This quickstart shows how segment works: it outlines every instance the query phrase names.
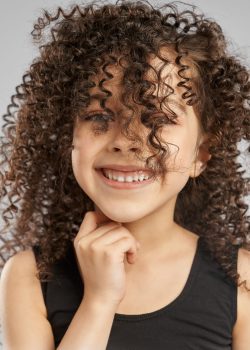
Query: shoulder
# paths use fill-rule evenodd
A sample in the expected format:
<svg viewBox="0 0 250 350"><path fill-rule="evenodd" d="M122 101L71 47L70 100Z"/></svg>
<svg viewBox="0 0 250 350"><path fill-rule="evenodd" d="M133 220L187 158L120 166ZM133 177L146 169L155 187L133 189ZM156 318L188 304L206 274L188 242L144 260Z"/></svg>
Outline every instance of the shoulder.
<svg viewBox="0 0 250 350"><path fill-rule="evenodd" d="M34 270L36 269L36 261L33 250L32 249L28 249L26 250L17 252L17 253L10 257L7 261L4 266L4 269L13 268L13 267L19 269L19 263L21 263L23 268L24 267Z"/></svg>
<svg viewBox="0 0 250 350"><path fill-rule="evenodd" d="M37 306L40 310L42 314L46 316L46 308L44 304L40 282L36 275L37 271L36 259L34 253L32 249L27 249L29 250L20 251L8 259L3 268L1 275L0 284L1 290L7 290L11 294L15 292L15 288L19 288L20 292L28 287L32 289L32 295L35 302Z"/></svg>
<svg viewBox="0 0 250 350"><path fill-rule="evenodd" d="M54 349L53 336L50 324L47 319L46 308L43 298L40 281L36 275L37 269L35 256L32 250L25 250L17 253L8 259L3 268L0 281L0 310L3 338L5 347L9 349Z"/></svg>
<svg viewBox="0 0 250 350"><path fill-rule="evenodd" d="M26 250L24 251L20 251L8 259L3 268L1 275L1 281L6 279L6 277L9 281L14 280L21 275L26 278L30 278L31 276L31 272L35 272L36 270L36 263L34 254L32 250ZM28 272L29 274L26 273Z"/></svg>
<svg viewBox="0 0 250 350"><path fill-rule="evenodd" d="M9 258L5 264L2 271L1 278L1 279L5 279L6 277L9 279L13 280L20 276L24 277L26 279L31 279L36 276L35 275L37 271L36 264L36 260L33 252L30 248L30 250L19 251L19 252Z"/></svg>
<svg viewBox="0 0 250 350"><path fill-rule="evenodd" d="M248 292L242 283L242 286L238 286L237 295L237 320L234 327L233 332L233 339L234 345L233 349L237 350L239 349L245 350L249 346L250 340L250 252L244 248L239 248L238 253L237 271L240 276L239 282L242 282L246 280L246 285L249 290ZM243 345L246 344L246 347Z"/></svg>

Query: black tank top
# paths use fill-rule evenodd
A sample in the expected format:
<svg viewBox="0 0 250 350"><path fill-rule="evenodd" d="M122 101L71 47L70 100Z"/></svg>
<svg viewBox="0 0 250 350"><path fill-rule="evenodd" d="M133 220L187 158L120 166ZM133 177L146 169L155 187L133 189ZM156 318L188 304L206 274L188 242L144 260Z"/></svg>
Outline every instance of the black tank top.
<svg viewBox="0 0 250 350"><path fill-rule="evenodd" d="M227 350L232 350L232 331L237 317L237 288L220 267L218 263L212 259L201 236L198 241L195 255L187 281L182 291L177 298L161 309L145 314L133 315L115 314L106 350ZM77 265L73 243L64 259L54 265L55 276L50 282L40 282L48 315L48 319L52 327L56 348L62 339L82 300L84 288ZM37 260L39 252L39 246L33 246L33 250ZM234 259L237 267L237 248L235 248Z"/></svg>

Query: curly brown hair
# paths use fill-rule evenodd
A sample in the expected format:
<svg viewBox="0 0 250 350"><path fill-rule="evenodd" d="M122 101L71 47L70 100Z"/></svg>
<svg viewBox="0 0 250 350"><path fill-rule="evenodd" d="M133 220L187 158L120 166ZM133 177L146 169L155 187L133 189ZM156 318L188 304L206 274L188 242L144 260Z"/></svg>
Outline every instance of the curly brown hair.
<svg viewBox="0 0 250 350"><path fill-rule="evenodd" d="M172 52L180 80L178 85L183 91L181 96L187 105L192 105L199 117L201 129L209 135L208 150L212 156L205 169L196 179L190 178L179 194L176 203L174 220L183 227L199 233L204 239L211 254L235 283L239 283L239 275L235 269L233 255L236 246L249 249L249 224L248 207L245 196L249 193L249 180L237 159L240 153L237 147L238 141L250 139L249 72L239 59L227 53L227 43L220 26L212 20L204 17L194 5L180 11L175 2L156 8L147 2L120 1L115 4L100 4L93 2L83 6L72 4L70 9L57 8L55 16L45 11L34 26L32 33L34 42L39 44L40 53L23 76L23 82L16 89L4 118L1 154L1 199L7 198L2 214L5 224L1 231L1 253L2 267L9 255L16 253L16 249L26 249L38 243L41 251L38 267L41 278L46 279L52 272L51 268L54 263L65 256L67 249L78 232L86 211L94 210L94 203L80 187L73 174L71 160L73 130L80 111L85 109L94 97L89 93L92 87L97 86L103 96L99 97L102 108L112 113L105 104L111 94L103 85L113 77L108 68L117 63L122 69L122 102L132 113L122 126L122 131L134 140L142 141L138 132L131 135L129 129L136 105L145 107L140 115L140 120L149 130L147 144L152 151L152 156L146 159L146 165L163 178L167 172L165 162L168 151L162 144L157 133L163 125L174 122L176 115L168 105L168 113L163 112L162 105L167 106L168 98L175 90L161 80L160 71L156 71L158 81L166 85L167 92L162 101L153 96L155 84L144 77L151 67L148 59L150 55L157 55L166 65L170 62L161 55L161 48L166 47ZM94 129L97 135L106 131L107 127L105 123ZM105 76L97 85L93 79L101 73ZM51 22L55 22L48 35L45 31Z"/></svg>

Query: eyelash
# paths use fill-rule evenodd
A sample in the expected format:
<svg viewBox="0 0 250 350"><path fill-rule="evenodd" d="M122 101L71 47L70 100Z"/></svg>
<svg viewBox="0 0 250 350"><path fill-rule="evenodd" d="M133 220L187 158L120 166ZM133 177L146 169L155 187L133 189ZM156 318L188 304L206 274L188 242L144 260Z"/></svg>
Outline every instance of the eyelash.
<svg viewBox="0 0 250 350"><path fill-rule="evenodd" d="M101 117L102 119L102 123L103 121L106 122L113 121L115 120L111 117L113 116L103 114L101 113L94 113L96 114L88 115L85 117L84 118L85 121L92 121L99 122L96 120L92 120L97 117ZM172 119L171 119L168 124L178 125L177 124L179 123L177 123ZM104 119L105 117L109 119Z"/></svg>
<svg viewBox="0 0 250 350"><path fill-rule="evenodd" d="M99 113L94 113L96 114L88 115L83 119L87 121L95 119L94 118L95 117L102 117L103 119L102 121L108 122L109 121L113 121L113 118L111 116ZM103 118L104 117L108 118L108 120ZM95 121L97 120L93 120Z"/></svg>

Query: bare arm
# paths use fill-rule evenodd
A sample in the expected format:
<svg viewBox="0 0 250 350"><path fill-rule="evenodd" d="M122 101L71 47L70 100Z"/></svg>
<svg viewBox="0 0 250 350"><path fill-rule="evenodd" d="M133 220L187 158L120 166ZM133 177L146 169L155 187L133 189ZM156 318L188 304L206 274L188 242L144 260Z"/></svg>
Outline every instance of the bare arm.
<svg viewBox="0 0 250 350"><path fill-rule="evenodd" d="M58 350L105 350L107 345L115 313L116 307L111 305L99 303L95 301L89 301L83 299L62 340L57 349Z"/></svg>
<svg viewBox="0 0 250 350"><path fill-rule="evenodd" d="M107 219L95 212L87 212L79 231L74 240L74 246L76 254L79 271L84 282L84 294L82 302L79 307L57 350L105 350L107 345L114 317L116 310L126 291L126 273L124 265L124 260L127 252L131 253L127 257L128 262L134 263L137 249L135 240L129 231L116 222L103 223L102 220Z"/></svg>
<svg viewBox="0 0 250 350"><path fill-rule="evenodd" d="M0 288L0 314L2 329L3 350L55 350L53 335L49 321L48 321L39 280L35 277L36 267L35 259L32 251L27 250L16 254L7 261L1 273Z"/></svg>

